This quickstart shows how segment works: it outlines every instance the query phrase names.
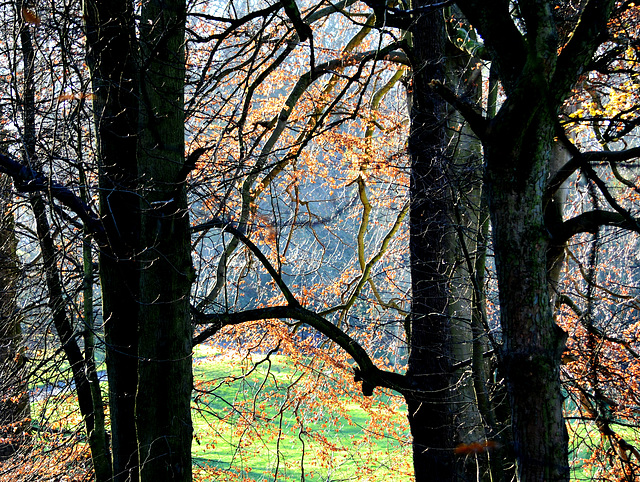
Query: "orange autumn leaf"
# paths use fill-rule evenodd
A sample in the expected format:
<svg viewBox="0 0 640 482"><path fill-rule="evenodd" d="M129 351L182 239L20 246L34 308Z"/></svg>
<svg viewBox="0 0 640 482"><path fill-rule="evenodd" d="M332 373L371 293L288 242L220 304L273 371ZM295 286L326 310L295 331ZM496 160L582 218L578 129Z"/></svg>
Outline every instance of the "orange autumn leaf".
<svg viewBox="0 0 640 482"><path fill-rule="evenodd" d="M93 97L91 93L73 93L71 94L62 94L57 97L58 102L59 101L74 100L85 99L92 99Z"/></svg>
<svg viewBox="0 0 640 482"><path fill-rule="evenodd" d="M489 440L482 442L473 442L469 444L461 443L454 449L454 453L460 455L464 455L484 453L484 452L497 447L499 443Z"/></svg>
<svg viewBox="0 0 640 482"><path fill-rule="evenodd" d="M22 10L22 14L25 22L32 25L37 26L41 25L41 20L39 16L37 15L31 10L23 6Z"/></svg>

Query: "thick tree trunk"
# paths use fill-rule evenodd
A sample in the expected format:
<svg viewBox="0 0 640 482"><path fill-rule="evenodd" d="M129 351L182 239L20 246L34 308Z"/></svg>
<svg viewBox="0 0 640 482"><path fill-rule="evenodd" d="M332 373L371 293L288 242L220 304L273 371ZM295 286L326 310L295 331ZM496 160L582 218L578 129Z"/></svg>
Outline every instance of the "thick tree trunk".
<svg viewBox="0 0 640 482"><path fill-rule="evenodd" d="M493 142L485 145L488 170L487 179L500 298L500 313L503 339L502 360L512 412L512 422L515 454L518 462L518 476L520 481L569 481L568 438L562 412L563 400L560 382L559 369L565 338L564 334L554 321L550 298L547 271L547 254L549 235L544 223L543 196L552 148L554 114L541 109L530 122L528 129L514 142ZM510 139L500 135L500 127L510 128L504 118L493 134L502 139Z"/></svg>
<svg viewBox="0 0 640 482"><path fill-rule="evenodd" d="M560 39L556 14L552 1L518 2L519 14L516 23L509 2L497 2L492 9L486 9L486 3L478 0L458 0L457 4L482 36L494 70L499 77L504 89L505 98L496 117L487 122L467 109L465 115L484 142L486 174L499 290L502 337L501 370L504 375L511 408L511 420L518 479L522 481L569 481L568 438L562 412L563 404L559 368L566 335L554 323L550 295L548 270L560 259L549 253L549 226L545 225L544 194L552 163L554 130L560 108L572 86L584 72L607 33L607 22L615 2L608 0L586 2L569 39Z"/></svg>
<svg viewBox="0 0 640 482"><path fill-rule="evenodd" d="M446 163L444 156L445 134L445 111L443 102L430 90L429 83L435 79L443 80L444 26L442 12L419 17L413 32L414 47L412 124L409 145L412 162L411 182L410 245L412 286L413 299L410 320L409 340L410 350L407 375L415 380L421 390L406 394L409 421L413 438L413 453L416 481L445 481L456 480L456 468L454 464L454 435L451 384L451 329L448 308L448 267L446 263L446 253L449 231L448 202L449 198L445 175Z"/></svg>
<svg viewBox="0 0 640 482"><path fill-rule="evenodd" d="M191 331L189 299L193 270L191 265L189 225L184 184L188 171L184 166L184 32L186 15L184 1L149 1L144 3L141 15L139 45L135 35L133 3L125 0L85 2L85 16L99 137L101 208L109 243L103 249L100 262L113 436L114 479L132 481L191 480L191 439L190 398L192 386L191 367Z"/></svg>
<svg viewBox="0 0 640 482"><path fill-rule="evenodd" d="M93 91L93 104L97 129L100 178L100 210L108 240L108 246L100 246L100 277L106 348L107 375L109 380L109 401L111 423L114 481L138 480L138 462L135 426L135 393L138 385L137 368L137 351L138 271L135 261L139 239L138 197L136 193L138 173L136 151L138 126L137 73L137 49L132 2L125 0L98 1L88 0L83 5L87 40L87 62L90 68Z"/></svg>
<svg viewBox="0 0 640 482"><path fill-rule="evenodd" d="M192 431L190 407L192 384L191 349L190 289L194 274L191 259L189 222L184 184L190 167L185 167L184 150L184 107L183 98L185 71L184 55L185 2L180 0L150 0L143 6L142 17L150 20L141 24L140 39L142 56L145 60L141 74L141 133L138 152L141 181L143 251L141 255L140 280L138 389L136 396L136 415L141 481L185 481L191 481L191 449Z"/></svg>
<svg viewBox="0 0 640 482"><path fill-rule="evenodd" d="M138 249L140 230L138 197L136 193L138 177L137 166L138 103L137 78L138 49L135 34L133 5L129 0L86 0L83 5L87 44L87 58L92 77L93 104L98 135L100 186L100 210L109 244L100 248L100 273L106 348L106 359L109 389L114 481L138 481L137 437L135 427L135 395L138 383L137 370L137 324L139 275L135 260Z"/></svg>

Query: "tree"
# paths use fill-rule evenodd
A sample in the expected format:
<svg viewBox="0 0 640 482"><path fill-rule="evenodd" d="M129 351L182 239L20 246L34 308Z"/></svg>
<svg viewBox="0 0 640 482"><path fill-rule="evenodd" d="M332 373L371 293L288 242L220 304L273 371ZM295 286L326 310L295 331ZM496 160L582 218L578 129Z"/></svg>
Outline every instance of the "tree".
<svg viewBox="0 0 640 482"><path fill-rule="evenodd" d="M560 35L552 2L519 2L515 21L506 3L496 4L489 14L484 3L460 1L458 5L483 38L505 92L506 99L495 118L487 121L462 103L457 103L484 144L487 184L500 296L500 307L503 343L501 361L505 374L512 412L512 423L519 478L523 480L569 480L567 447L568 439L563 417L559 370L566 334L554 324L547 279L547 253L556 241L548 234L559 227L550 226L544 216L545 200L550 198L545 186L550 175L551 157L559 109L605 37L614 2L588 2L581 11L570 38ZM566 226L570 221L560 222Z"/></svg>
<svg viewBox="0 0 640 482"><path fill-rule="evenodd" d="M28 377L22 337L21 314L17 305L17 292L20 271L16 249L17 243L15 235L13 214L9 202L10 197L7 195L0 210L2 217L0 221L0 284L1 307L0 340L0 371L1 375L0 394L0 431L3 441L0 445L0 460L10 457L22 443L27 431L30 415L28 392ZM8 188L9 178L3 175L4 188Z"/></svg>
<svg viewBox="0 0 640 482"><path fill-rule="evenodd" d="M83 354L74 335L74 330L69 312L66 308L63 281L58 265L60 255L55 244L43 197L40 192L31 192L28 198L29 205L33 214L36 234L42 258L42 266L47 295L47 304L51 313L53 327L59 339L62 350L70 367L78 398L78 403L89 440L95 473L99 480L107 480L111 473L108 443L105 426L105 415L91 345L85 335L85 350ZM36 21L29 17L35 15L21 2L16 2L15 7L22 20L19 24L19 35L23 66L23 81L20 107L23 123L23 132L21 148L23 163L27 165L42 166L38 159L36 147L36 113L35 80L36 58L30 27Z"/></svg>
<svg viewBox="0 0 640 482"><path fill-rule="evenodd" d="M65 317L57 249L50 238L61 231L90 234L98 250L112 432L113 478L124 480L190 479L191 347L211 337L259 348L266 360L278 349L285 350L306 375L291 383L291 392L310 393L327 366L340 375L342 386L351 385L351 368L364 396L380 387L401 394L408 402L417 479L464 477L467 457L503 443L499 466L516 458L520 480L568 480L569 470L560 370L566 335L554 322L552 290L563 284L555 278L567 240L605 225L638 230L631 210L621 207L602 180L599 163L633 159L637 151L582 153L557 122L564 103L585 70L594 65L604 71L601 49L618 61L621 50L603 45L614 2L576 3L573 17L549 2L495 2L489 14L483 2L459 0L462 47L489 63L504 92L497 114L481 111L486 99L457 88L456 73L445 74L445 28L440 3L425 2L407 10L372 1L293 9L291 3L216 12L182 2L145 2L139 11L132 2L85 2L83 15L97 146L96 163L85 181L54 151L33 143L34 82L25 59L24 114L23 162L0 155L0 169L14 177L15 190L31 197L46 270L50 314L54 315L80 395L85 367L91 373L91 340L86 338L84 356L69 343L79 335ZM500 320L493 342L484 310L484 243L477 200L468 202L456 150L445 147L455 124L454 109L483 144L484 177L498 281ZM554 194L578 168L601 193L590 211L577 210L568 217L553 207ZM471 366L476 406L467 414L483 426L472 444L454 426L457 409L453 383ZM492 355L505 378L511 415L502 419L486 387L485 359ZM582 411L597 419L608 411L594 374L587 385L573 383ZM106 441L88 422L101 411L99 390L82 399L88 434ZM402 80L410 87L413 103L410 131L404 129ZM90 300L91 255L84 251L85 300ZM301 440L305 431L301 397L294 406ZM569 156L563 168L554 167L558 143ZM630 109L609 116L631 129ZM47 153L55 163L32 163L36 153ZM109 480L111 470L95 463L97 477ZM456 330L455 318L469 319L470 331ZM587 323L588 335L602 340L602 331ZM98 193L101 214L93 212L91 195ZM321 35L324 28L345 32L343 37ZM75 177L89 192L75 194ZM29 59L29 42L21 42L24 58ZM609 423L597 428L612 438ZM586 357L597 360L595 342ZM470 184L477 186L475 160ZM66 176L51 176L62 165ZM584 312L593 312L590 294ZM619 442L619 453L633 453ZM632 7L624 3L616 18ZM58 220L54 231L46 218ZM199 327L192 339L191 321ZM507 425L514 438L500 431ZM409 266L412 286L409 310Z"/></svg>
<svg viewBox="0 0 640 482"><path fill-rule="evenodd" d="M134 22L134 5L130 2L96 2L84 3L88 52L91 69L101 172L101 216L104 222L104 235L101 241L101 279L112 414L114 476L115 480L191 480L190 442L191 438L190 406L191 380L191 323L189 313L189 288L193 280L184 182L191 166L184 162L183 103L184 66L183 56L185 13L185 2L146 2L141 10L142 26L137 38ZM166 375L173 383L166 384Z"/></svg>
<svg viewBox="0 0 640 482"><path fill-rule="evenodd" d="M84 353L78 348L76 328L69 317L59 266L60 253L47 218L46 201L38 192L48 183L40 173L46 165L35 161L43 154L36 144L35 52L30 29L42 25L42 19L19 1L16 6L20 21L20 44L23 55L22 127L24 131L23 163L38 169L22 173L38 178L32 186L21 186L18 190L29 193L43 260L48 292L48 304L62 348L70 365L93 456L95 475L98 480L157 480L162 479L191 480L190 448L191 336L188 296L191 281L188 221L185 213L184 182L189 170L183 167L184 136L183 108L184 58L180 54L184 33L184 4L179 2L165 12L148 3L143 11L152 23L136 37L133 5L129 2L86 2L84 14L98 144L98 174L101 197L101 220L86 203L90 201L84 169L78 162L82 197L60 186L61 191L84 223L84 236L91 236L99 245L102 295L111 416L113 466L110 461L101 394L95 368L92 316L92 258L85 239L84 245L84 290L85 302ZM57 100L81 100L72 114L79 120L86 92L57 95ZM158 280L169 281L174 276L176 280L167 284L168 294L159 298ZM81 130L78 126L79 161L84 153ZM177 384L167 386L163 379L166 371ZM71 76L68 63L64 63L63 76ZM152 385L145 380L149 375L159 383ZM160 156L163 149L174 157ZM163 332L177 329L181 335ZM165 78L175 79L170 87ZM52 159L59 156L54 146ZM144 92L135 89L144 84ZM157 374L160 366L164 376Z"/></svg>
<svg viewBox="0 0 640 482"><path fill-rule="evenodd" d="M24 183L28 177L31 181L20 189L36 190L45 188L79 215L100 247L100 266L112 429L113 470L117 477L137 477L148 447L158 447L155 418L144 400L159 380L154 365L160 360L188 360L188 353L162 346L166 340L184 342L187 290L184 278L168 285L167 304L178 303L178 313L166 327L179 333L164 335L157 328L158 312L144 318L163 301L156 283L169 275L155 271L168 259L171 273L186 263L185 250L178 250L173 261L169 253L181 243L170 236L176 231L185 241L186 228L177 229L185 205L181 205L179 188L205 148L197 150L184 168L176 158L170 163L178 169L165 179L156 159L147 162L171 136L162 131L164 123L181 111L173 100L179 89L164 82L166 77L179 81L183 74L173 54L179 50L180 27L154 28L163 21L143 9L151 30L142 29L138 40L134 31L133 8L127 1L117 4L85 3L86 33L93 88L93 101L96 122L102 222L60 186L53 187L36 172L23 172L6 158L6 167ZM383 48L357 51L352 59L332 58L319 65L312 64L308 74L303 74L277 119L264 127L275 128L263 146L259 135L256 144L262 151L242 184L239 225L218 269L218 282L203 300L209 303L227 286L227 261L241 239L265 265L289 304L288 310L260 312L260 319L272 314L303 319L358 359L357 377L363 380L363 393L368 394L378 385L400 390L411 403L415 434L430 433L435 439L416 442L416 462L435 453L423 448L436 446L445 463L437 465L452 474L454 436L439 429L451 426L452 407L449 395L449 323L446 273L438 272L435 285L427 272L428 289L438 291L437 316L432 316L431 300L413 315L412 372L406 377L377 368L364 349L350 336L348 327L342 330L310 309L303 309L278 272L243 234L258 217L258 197L288 165L301 156L302 148L320 133L329 132L350 118L326 124L338 109L340 98L353 95L352 115L359 117L359 102L366 90L359 93L357 87L364 69L381 61L407 63L406 58L397 49L403 44L391 41ZM329 309L339 314L336 325L343 323L368 284L380 305L384 306L371 274L401 225L407 210L406 205L399 211L382 241L380 251L367 262L365 234L369 228L366 171L369 160L361 164L357 185L364 212L357 237L361 279L350 292L347 302ZM326 74L330 77L322 94L336 93L334 101L322 101L304 131L294 142L283 136L292 111L313 82ZM432 204L444 189L444 166L442 157L444 125L430 126L431 120L415 122L419 133L425 124L432 135L424 145L435 154L416 164L441 184L440 189L425 198ZM444 248L442 236L448 228L446 215L438 220L440 231L427 232L427 244L436 247L436 258L425 260L426 265L440 269ZM346 54L358 48L380 17L369 14L367 22L345 47ZM257 184L257 180L282 137L290 154L281 158ZM238 31L253 19L268 18L275 10L270 8L230 22ZM181 432L170 452L184 456L188 438ZM416 104L442 104L424 87ZM222 227L229 223L214 219L194 228L198 231ZM433 396L440 418L422 417ZM256 79L250 91L260 87L272 70L270 65ZM292 42L273 62L274 67L287 58L296 44ZM444 30L438 14L429 19L437 24L441 52ZM307 21L319 20L334 13L333 7L319 11ZM433 343L427 326L433 322L442 338ZM178 117L167 129L176 136L184 124ZM183 388L189 384L185 363L175 362L179 372L186 376ZM156 95L151 87L163 83L171 91ZM140 314L134 331L126 322L134 312ZM382 96L400 79L395 74L386 88L379 91ZM196 340L200 341L220 328L215 324ZM169 50L145 47L147 42L152 45L172 44ZM421 56L436 59L438 52L425 49ZM353 72L344 81L333 70ZM168 395L150 398L156 403L173 399ZM239 146L242 151L249 136L239 135ZM167 216L169 232L157 224ZM433 385L418 380L424 376L433 378ZM239 125L246 125L246 107L242 115ZM245 106L250 106L251 95L241 99ZM421 187L414 191L415 199L422 198ZM202 320L210 323L214 317L197 315ZM167 110L163 114L155 113L160 105ZM402 309L389 302L389 307L402 313ZM227 324L248 318L240 315ZM162 30L161 41L152 36ZM161 465L162 456L151 457ZM228 209L229 197L221 197ZM187 266L177 272L188 275ZM180 413L165 407L164 413ZM424 181L421 171L414 179ZM133 62L138 56L149 61ZM45 225L42 230L44 240L48 231ZM371 148L364 151L374 159ZM181 393L182 408L187 397ZM173 146L171 153L184 150ZM181 426L190 426L185 417ZM140 378L149 375L153 382ZM154 194L145 202L147 192ZM424 235L419 229L416 240ZM221 39L231 36L227 30Z"/></svg>
<svg viewBox="0 0 640 482"><path fill-rule="evenodd" d="M413 25L413 47L411 51L413 64L413 96L409 150L412 159L411 174L410 248L412 291L411 318L408 333L409 354L407 376L415 380L416 390L406 392L408 415L413 437L414 463L416 479L456 480L453 448L455 444L451 366L453 361L452 326L449 310L450 290L449 282L451 271L446 259L451 238L451 204L447 181L447 162L445 156L446 112L443 100L429 88L430 81L444 81L445 24L442 12L437 10L419 17ZM415 7L429 6L430 2Z"/></svg>

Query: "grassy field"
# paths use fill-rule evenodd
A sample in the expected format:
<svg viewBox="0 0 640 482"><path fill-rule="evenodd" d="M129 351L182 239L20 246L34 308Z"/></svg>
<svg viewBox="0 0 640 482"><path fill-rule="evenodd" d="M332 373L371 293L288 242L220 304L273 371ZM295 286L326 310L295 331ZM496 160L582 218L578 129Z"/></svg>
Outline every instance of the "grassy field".
<svg viewBox="0 0 640 482"><path fill-rule="evenodd" d="M253 362L232 352L223 353L218 349L199 345L194 355L194 381L199 390L194 391L193 410L194 439L192 450L194 461L194 480L199 481L328 481L403 482L411 479L411 446L403 407L390 415L384 408L385 396L362 399L357 393L345 393L338 398L330 398L326 385L331 376L319 375L316 390L300 381L301 372L292 365L287 357L275 355L253 369ZM34 389L33 415L35 425L50 429L74 432L82 427L75 395L68 385L61 382L66 367L64 361L56 369L42 373ZM252 361L260 361L264 358L257 356Z"/></svg>
<svg viewBox="0 0 640 482"><path fill-rule="evenodd" d="M571 480L577 482L599 480L624 480L618 476L614 476L606 472L598 472L592 467L585 466L585 462L592 457L593 451L597 446L605 449L605 453L601 454L601 459L605 459L609 463L615 459L619 465L619 457L620 453L616 450L611 450L611 439L603 438L596 427L594 422L584 422L570 421L568 425L570 440L570 458L572 465ZM640 446L640 433L637 429L618 424L612 422L611 427L617 435L635 447ZM635 466L636 456L628 454L630 462Z"/></svg>
<svg viewBox="0 0 640 482"><path fill-rule="evenodd" d="M371 420L382 407L373 404L364 408L346 396L332 403L323 403L323 393L304 392L296 380L300 375L283 356L270 356L271 364L262 363L248 375L242 373L243 367L237 357L221 354L212 349L207 353L202 349L196 354L194 379L210 381L211 393L195 396L193 418L196 440L193 450L195 464L211 476L215 474L215 480L240 480L302 480L325 481L410 481L410 449L408 434L384 430L380 424L370 424ZM390 427L404 427L404 414L400 412L393 415L398 420L387 420ZM302 396L302 401L294 402L293 391ZM250 370L251 363L243 368ZM242 380L233 378L242 375Z"/></svg>
<svg viewBox="0 0 640 482"><path fill-rule="evenodd" d="M198 390L194 393L193 408L194 440L193 446L194 480L199 481L366 481L402 482L411 480L411 447L403 407L396 407L395 413L385 410L386 399L382 396L364 399L355 392L345 393L336 398L328 398L327 379L331 384L331 374L322 373L317 386L303 384L300 380L301 373L287 357L275 355L254 367L264 357L245 358L231 352L204 346L197 349L194 358L194 379ZM34 423L48 429L74 430L82 426L74 394L67 387L55 396L38 398L33 404ZM607 474L597 474L583 467L583 461L590 457L590 448L600 445L601 441L597 429L591 424L569 422L569 431L571 438L572 481L607 480ZM616 431L629 442L637 446L640 439L638 432L628 427L616 426ZM57 373L48 379L53 384L62 378L63 367L58 367ZM47 382L43 373L40 389Z"/></svg>

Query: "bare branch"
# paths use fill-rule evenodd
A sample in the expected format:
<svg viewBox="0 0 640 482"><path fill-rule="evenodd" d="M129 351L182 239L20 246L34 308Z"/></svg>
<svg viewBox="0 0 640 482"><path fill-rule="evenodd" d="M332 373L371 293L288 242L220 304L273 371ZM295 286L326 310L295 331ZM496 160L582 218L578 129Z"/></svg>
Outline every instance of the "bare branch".
<svg viewBox="0 0 640 482"><path fill-rule="evenodd" d="M252 251L265 267L285 296L288 306L280 306L249 310L232 314L226 313L205 314L193 307L192 312L195 324L209 324L211 325L193 339L193 345L201 343L217 332L222 327L228 325L234 325L250 321L269 319L294 319L302 322L314 328L334 342L348 353L360 367L355 370L356 381L363 381L362 391L364 395L371 395L376 386L386 387L404 394L412 388L409 381L405 376L392 372L383 371L376 367L364 348L355 340L328 320L316 313L302 306L293 295L275 269L257 246L253 243L241 232L229 223L222 220L216 219L192 228L193 232L197 232L212 228L219 228L234 235Z"/></svg>
<svg viewBox="0 0 640 482"><path fill-rule="evenodd" d="M467 101L459 96L440 81L435 80L430 83L430 87L455 109L459 111L462 116L466 119L474 133L481 139L485 139L488 134L488 122L484 117L476 105Z"/></svg>
<svg viewBox="0 0 640 482"><path fill-rule="evenodd" d="M583 73L584 66L587 65L598 47L604 39L607 32L607 25L616 0L590 0L587 4L573 33L570 40L560 53L557 64L552 85L556 86L556 100L562 100L574 83L577 76Z"/></svg>
<svg viewBox="0 0 640 482"><path fill-rule="evenodd" d="M555 175L550 179L545 192L544 201L545 205L550 200L554 194L569 178L573 173L582 167L587 167L593 176L597 177L591 167L591 165L602 163L607 163L613 166L621 162L627 161L631 159L640 158L640 147L631 148L620 151L596 151L580 152L578 148L570 141L562 129L558 127L558 139L569 152L572 157L565 165L561 167Z"/></svg>
<svg viewBox="0 0 640 482"><path fill-rule="evenodd" d="M298 305L299 306L280 306L256 309L235 313L206 314L193 310L195 324L212 324L193 340L194 345L201 343L214 334L223 326L240 324L245 322L269 319L294 319L314 328L334 342L348 353L359 366L355 371L356 381L363 381L362 391L364 395L371 395L375 387L385 387L403 393L416 388L411 385L410 381L406 376L393 372L382 370L376 367L364 348L359 343L329 321L312 311Z"/></svg>
<svg viewBox="0 0 640 482"><path fill-rule="evenodd" d="M269 261L255 244L250 240L238 229L232 226L231 222L219 219L215 219L192 228L192 232L197 232L213 228L220 228L224 232L228 232L237 238L251 250L252 252L260 261L267 270L282 292L287 302L291 306L301 306L293 295L280 275Z"/></svg>
<svg viewBox="0 0 640 482"><path fill-rule="evenodd" d="M484 41L503 84L508 92L512 91L517 85L522 74L527 51L524 39L514 23L510 10L510 0L458 0L457 4L471 24L475 27Z"/></svg>
<svg viewBox="0 0 640 482"><path fill-rule="evenodd" d="M14 181L15 189L20 192L48 192L53 198L57 200L77 215L83 222L96 240L102 245L106 245L106 238L103 225L99 217L81 198L68 188L63 186L42 174L26 166L6 155L0 153L0 172L5 173L11 177Z"/></svg>
<svg viewBox="0 0 640 482"><path fill-rule="evenodd" d="M599 227L606 226L612 226L621 228L640 233L640 226L637 220L616 212L600 210L593 210L581 214L562 223L560 227L553 232L553 237L554 243L561 245L568 241L572 237L577 234L586 232L591 233L596 232Z"/></svg>

